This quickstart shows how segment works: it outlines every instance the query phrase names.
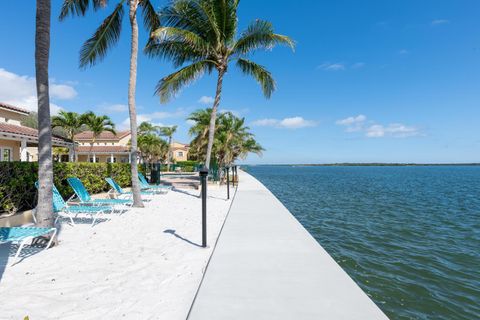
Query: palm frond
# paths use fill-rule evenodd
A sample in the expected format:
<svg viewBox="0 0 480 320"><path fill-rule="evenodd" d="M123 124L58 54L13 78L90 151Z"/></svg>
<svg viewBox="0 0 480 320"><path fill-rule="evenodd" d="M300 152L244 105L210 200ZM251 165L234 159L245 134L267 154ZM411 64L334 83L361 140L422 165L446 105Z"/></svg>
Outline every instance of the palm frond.
<svg viewBox="0 0 480 320"><path fill-rule="evenodd" d="M252 51L259 49L270 49L279 44L286 45L294 49L295 45L294 41L287 36L276 34L273 31L273 26L269 21L257 20L249 25L247 29L241 35L233 47L233 53L241 55L245 55Z"/></svg>
<svg viewBox="0 0 480 320"><path fill-rule="evenodd" d="M237 0L219 0L214 2L213 7L214 12L215 16L215 20L219 30L221 37L221 41L225 43L230 43L234 38L236 32L238 19L237 18L237 9L239 1Z"/></svg>
<svg viewBox="0 0 480 320"><path fill-rule="evenodd" d="M188 61L195 62L206 59L201 52L198 52L186 45L182 42L176 41L164 41L160 42L156 41L151 41L153 42L148 43L144 50L145 54L146 54L150 57L156 57L161 59L170 60L173 62L174 67L179 67Z"/></svg>
<svg viewBox="0 0 480 320"><path fill-rule="evenodd" d="M84 16L90 5L90 0L64 0L60 11L59 20L64 20L69 14L73 16L77 15L78 16ZM107 0L92 0L94 10L105 7L107 4Z"/></svg>
<svg viewBox="0 0 480 320"><path fill-rule="evenodd" d="M120 36L123 15L124 11L123 6L125 0L121 0L117 5L111 15L108 16L103 22L92 37L85 42L80 51L80 67L84 68L88 65L94 65L99 60L104 58L108 49L114 45L118 40Z"/></svg>
<svg viewBox="0 0 480 320"><path fill-rule="evenodd" d="M144 26L149 32L153 32L155 30L160 27L160 20L159 16L155 10L150 0L142 0L139 4L142 9L142 14L143 18Z"/></svg>
<svg viewBox="0 0 480 320"><path fill-rule="evenodd" d="M211 72L213 68L212 62L204 60L202 61L196 62L177 71L167 76L160 80L156 88L155 93L160 96L161 102L164 103L168 102L170 98L178 92L183 86L188 84L194 81L199 77L206 71Z"/></svg>
<svg viewBox="0 0 480 320"><path fill-rule="evenodd" d="M210 49L209 43L205 41L202 37L191 31L183 29L172 27L160 27L151 33L151 37L156 39L159 43L172 41L177 42L181 42L184 46L191 47L191 51L192 50L203 56L208 56Z"/></svg>
<svg viewBox="0 0 480 320"><path fill-rule="evenodd" d="M275 89L276 85L271 73L262 66L251 61L241 58L237 59L237 66L241 69L243 73L253 76L257 81L259 83L266 98L270 98L271 95Z"/></svg>

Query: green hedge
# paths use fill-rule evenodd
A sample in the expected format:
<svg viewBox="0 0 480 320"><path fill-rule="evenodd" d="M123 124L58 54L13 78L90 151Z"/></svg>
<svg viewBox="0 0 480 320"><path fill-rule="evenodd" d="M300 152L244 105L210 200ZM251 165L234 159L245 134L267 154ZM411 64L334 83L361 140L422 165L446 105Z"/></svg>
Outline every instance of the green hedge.
<svg viewBox="0 0 480 320"><path fill-rule="evenodd" d="M67 199L74 193L65 179L69 177L78 177L83 183L90 193L96 193L108 191L109 187L103 178L112 176L121 186L131 186L130 164L126 163L54 163L54 181L56 186L64 198ZM34 162L0 162L0 215L3 213L14 213L18 211L32 209L36 204L36 189L34 184L38 176L38 163Z"/></svg>

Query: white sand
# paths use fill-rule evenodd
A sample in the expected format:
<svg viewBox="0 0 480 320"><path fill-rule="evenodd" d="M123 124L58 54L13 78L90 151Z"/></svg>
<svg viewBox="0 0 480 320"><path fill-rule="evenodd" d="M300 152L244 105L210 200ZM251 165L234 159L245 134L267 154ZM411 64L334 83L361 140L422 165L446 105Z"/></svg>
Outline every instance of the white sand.
<svg viewBox="0 0 480 320"><path fill-rule="evenodd" d="M73 227L63 220L59 237L60 245L51 249L33 254L17 264L4 270L7 245L0 245L0 319L21 319L28 315L30 320L49 319L185 319L198 287L207 262L231 202L226 200L225 187L209 186L208 215L208 249L201 248L201 201L197 196L200 191L192 190L179 192L171 191L165 195L158 195L142 209L134 209L120 216L113 216L111 220L100 223L93 227L86 221Z"/></svg>

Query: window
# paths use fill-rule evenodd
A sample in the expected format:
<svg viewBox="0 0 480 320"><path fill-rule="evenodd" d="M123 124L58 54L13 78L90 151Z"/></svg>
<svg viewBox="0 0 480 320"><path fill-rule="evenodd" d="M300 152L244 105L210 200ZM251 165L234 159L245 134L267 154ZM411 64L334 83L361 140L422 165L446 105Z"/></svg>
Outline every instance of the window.
<svg viewBox="0 0 480 320"><path fill-rule="evenodd" d="M177 153L178 157L183 157L183 153L184 152L180 151Z"/></svg>
<svg viewBox="0 0 480 320"><path fill-rule="evenodd" d="M4 147L0 148L0 161L8 161L6 162L12 161L12 149L7 147Z"/></svg>
<svg viewBox="0 0 480 320"><path fill-rule="evenodd" d="M113 163L116 163L117 162L117 158L115 157L113 157ZM107 161L108 163L112 163L111 160L110 156L109 158L108 156Z"/></svg>
<svg viewBox="0 0 480 320"><path fill-rule="evenodd" d="M97 160L99 159L95 157L95 159L94 157L90 157L89 162L93 162L92 163L97 161L93 161L95 160L93 159Z"/></svg>

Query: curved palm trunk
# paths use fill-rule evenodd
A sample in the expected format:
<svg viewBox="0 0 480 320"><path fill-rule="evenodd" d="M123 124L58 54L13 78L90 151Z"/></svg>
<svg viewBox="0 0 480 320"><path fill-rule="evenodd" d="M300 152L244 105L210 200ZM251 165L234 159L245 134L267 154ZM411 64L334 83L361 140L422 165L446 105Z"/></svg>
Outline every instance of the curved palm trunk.
<svg viewBox="0 0 480 320"><path fill-rule="evenodd" d="M52 191L53 183L52 135L50 112L49 93L49 77L48 72L50 41L50 27L51 5L50 0L37 0L36 17L35 54L36 83L38 102L38 125L39 137L38 150L39 154L38 161L38 176L39 182L37 212L37 224L41 227L52 227L54 223L53 214L53 195Z"/></svg>
<svg viewBox="0 0 480 320"><path fill-rule="evenodd" d="M137 151L137 122L135 102L136 81L138 48L138 25L136 15L138 4L138 0L130 0L130 9L129 14L131 27L132 31L131 40L130 74L129 80L128 99L130 121L131 137L131 151L130 155L131 163L131 173L133 200L133 207L144 207L140 192L140 188L138 178Z"/></svg>
<svg viewBox="0 0 480 320"><path fill-rule="evenodd" d="M213 107L210 121L208 141L206 159L205 165L208 169L210 168L211 156L213 146L215 130L216 118L217 111L220 101L223 82L223 77L225 73L225 69L220 69L218 74L216 94Z"/></svg>

